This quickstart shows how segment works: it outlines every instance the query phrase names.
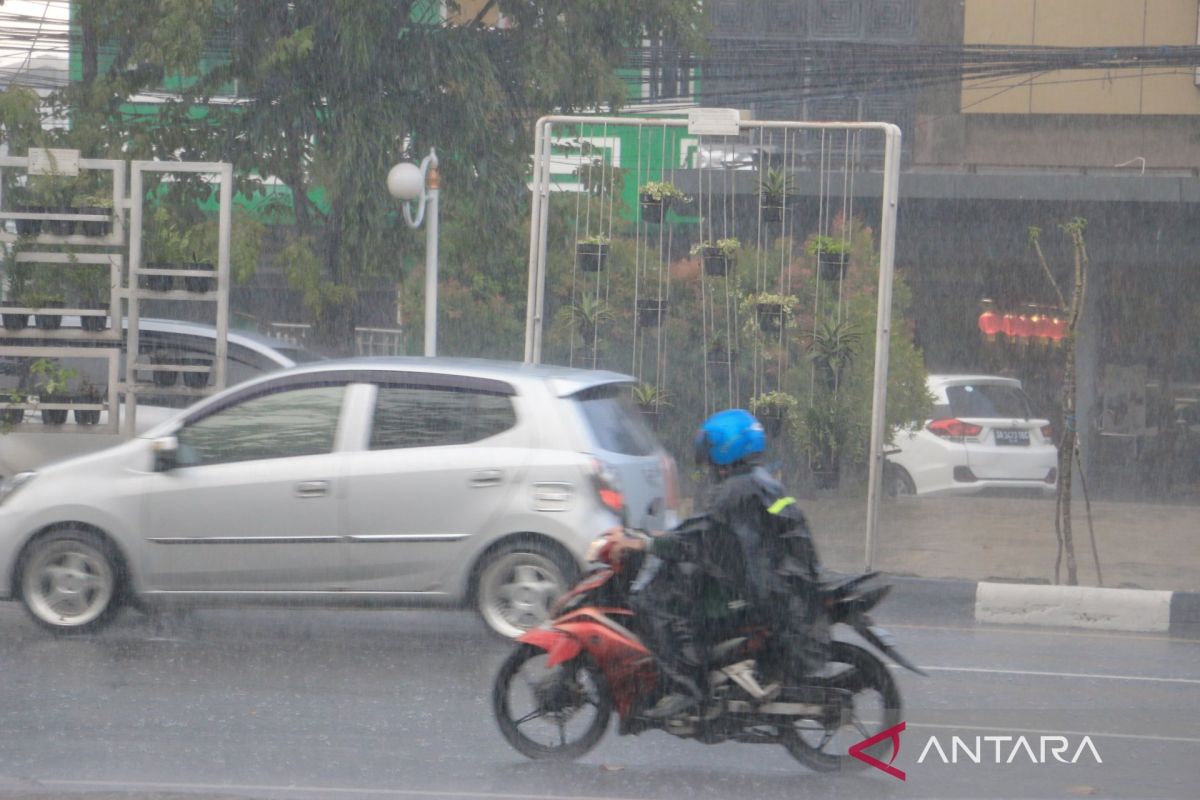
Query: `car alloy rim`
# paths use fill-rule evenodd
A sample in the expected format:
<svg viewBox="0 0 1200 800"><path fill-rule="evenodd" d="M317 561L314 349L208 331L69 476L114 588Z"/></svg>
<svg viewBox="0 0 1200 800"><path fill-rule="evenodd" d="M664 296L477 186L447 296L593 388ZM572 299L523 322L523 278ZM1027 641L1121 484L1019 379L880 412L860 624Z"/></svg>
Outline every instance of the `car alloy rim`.
<svg viewBox="0 0 1200 800"><path fill-rule="evenodd" d="M53 625L64 627L76 627L92 622L107 608L113 594L114 578L108 559L99 551L83 542L64 540L55 542L37 552L26 568L24 577L25 595L33 612L41 619Z"/></svg>
<svg viewBox="0 0 1200 800"><path fill-rule="evenodd" d="M514 637L546 620L549 616L549 607L566 586L560 569L550 559L534 553L518 552L502 556L485 570L480 583L480 609L488 624L495 630L510 637Z"/></svg>

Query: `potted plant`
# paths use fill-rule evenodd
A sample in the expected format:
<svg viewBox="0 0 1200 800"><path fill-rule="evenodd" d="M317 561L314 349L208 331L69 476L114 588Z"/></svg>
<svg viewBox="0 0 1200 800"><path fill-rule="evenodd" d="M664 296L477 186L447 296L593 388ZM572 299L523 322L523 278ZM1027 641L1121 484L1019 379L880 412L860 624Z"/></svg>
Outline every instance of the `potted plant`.
<svg viewBox="0 0 1200 800"><path fill-rule="evenodd" d="M833 237L822 235L815 235L809 239L806 245L806 252L817 259L821 280L840 281L845 274L850 247L849 243Z"/></svg>
<svg viewBox="0 0 1200 800"><path fill-rule="evenodd" d="M610 243L609 237L599 234L588 236L576 242L576 263L583 272L597 272L603 269L606 264Z"/></svg>
<svg viewBox="0 0 1200 800"><path fill-rule="evenodd" d="M72 402L72 397L68 391L69 381L77 376L77 371L72 368L64 368L56 360L48 358L39 358L30 366L30 372L33 377L39 404L66 404ZM65 423L68 413L67 409L43 409L41 411L42 423L52 425L60 425Z"/></svg>
<svg viewBox="0 0 1200 800"><path fill-rule="evenodd" d="M727 275L730 264L736 262L737 252L740 247L740 241L735 238L724 238L714 242L705 240L695 245L690 249L693 255L699 254L702 258L705 274L716 276Z"/></svg>
<svg viewBox="0 0 1200 800"><path fill-rule="evenodd" d="M652 298L639 298L636 303L637 318L638 324L644 327L655 327L659 325L662 318L665 317L668 301L664 299Z"/></svg>
<svg viewBox="0 0 1200 800"><path fill-rule="evenodd" d="M640 411L653 426L657 427L659 416L663 410L671 406L669 393L663 389L654 385L646 383L641 383L634 386L632 390L632 396Z"/></svg>
<svg viewBox="0 0 1200 800"><path fill-rule="evenodd" d="M722 332L715 332L710 335L705 347L706 360L709 364L725 366L733 363L738 353L731 345L728 336Z"/></svg>
<svg viewBox="0 0 1200 800"><path fill-rule="evenodd" d="M32 265L27 262L20 262L16 260L17 247L14 247L7 255L5 262L6 299L0 305L12 308L25 307L29 291ZM2 313L2 322L5 329L10 330L21 330L27 328L29 315L24 312Z"/></svg>
<svg viewBox="0 0 1200 800"><path fill-rule="evenodd" d="M86 405L103 405L106 388L94 385L84 377L81 382L75 397L76 402ZM73 412L76 423L82 425L93 425L98 424L100 416L100 409L89 409L75 408Z"/></svg>
<svg viewBox="0 0 1200 800"><path fill-rule="evenodd" d="M24 418L25 410L24 406L14 408L0 408L0 432L6 432L13 426L21 423ZM0 395L0 405L17 405L22 406L29 402L29 397L23 392L18 389L12 389Z"/></svg>
<svg viewBox="0 0 1200 800"><path fill-rule="evenodd" d="M105 330L108 326L108 315L111 299L111 273L108 266L87 264L75 267L70 274L70 280L74 288L78 308L85 310L105 311L105 314L81 315L80 320L81 328L86 331L97 332Z"/></svg>
<svg viewBox="0 0 1200 800"><path fill-rule="evenodd" d="M672 183L659 181L650 181L639 187L639 196L643 222L659 223L663 221L665 213L675 201L686 204L690 199Z"/></svg>
<svg viewBox="0 0 1200 800"><path fill-rule="evenodd" d="M823 320L812 335L809 349L811 357L828 388L835 391L841 381L843 371L852 362L859 352L862 341L862 335L848 319L835 323Z"/></svg>
<svg viewBox="0 0 1200 800"><path fill-rule="evenodd" d="M749 409L763 425L766 433L773 438L777 437L783 432L786 422L798 410L798 400L791 394L780 391L769 391L752 398L749 404Z"/></svg>
<svg viewBox="0 0 1200 800"><path fill-rule="evenodd" d="M771 334L778 333L792 316L797 300L796 296L765 292L750 294L743 306L743 313L747 314L752 312L759 328L762 332Z"/></svg>
<svg viewBox="0 0 1200 800"><path fill-rule="evenodd" d="M788 197L794 190L794 182L791 175L784 169L768 169L760 185L759 195L763 222L778 222L782 220L784 206Z"/></svg>
<svg viewBox="0 0 1200 800"><path fill-rule="evenodd" d="M94 215L109 215L109 220L95 220L81 221L79 225L83 235L96 237L107 236L112 232L112 226L113 200L112 196L101 191L76 196L75 201L78 213Z"/></svg>
<svg viewBox="0 0 1200 800"><path fill-rule="evenodd" d="M35 309L35 327L45 330L56 330L61 327L62 319L61 311L55 313L54 309L62 309L65 302L65 294L62 287L62 276L59 270L48 270L44 268L33 274L28 290L20 299L24 301L25 306Z"/></svg>

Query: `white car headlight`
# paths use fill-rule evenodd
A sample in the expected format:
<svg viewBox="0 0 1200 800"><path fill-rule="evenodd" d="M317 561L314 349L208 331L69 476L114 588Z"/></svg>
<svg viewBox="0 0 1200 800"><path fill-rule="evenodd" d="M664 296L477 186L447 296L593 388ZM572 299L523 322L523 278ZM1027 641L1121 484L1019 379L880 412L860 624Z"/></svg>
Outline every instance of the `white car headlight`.
<svg viewBox="0 0 1200 800"><path fill-rule="evenodd" d="M18 489L26 484L36 476L36 472L28 471L19 473L7 479L0 483L0 505L6 502Z"/></svg>

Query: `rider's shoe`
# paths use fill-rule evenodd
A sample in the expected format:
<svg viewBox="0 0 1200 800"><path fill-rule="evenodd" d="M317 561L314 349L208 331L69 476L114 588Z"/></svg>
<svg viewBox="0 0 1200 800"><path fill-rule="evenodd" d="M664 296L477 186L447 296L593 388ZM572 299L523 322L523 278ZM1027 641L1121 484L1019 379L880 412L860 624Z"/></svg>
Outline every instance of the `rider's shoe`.
<svg viewBox="0 0 1200 800"><path fill-rule="evenodd" d="M644 716L650 719L667 719L682 715L697 708L698 704L695 698L687 694L679 693L672 693L666 695L653 707L645 712Z"/></svg>

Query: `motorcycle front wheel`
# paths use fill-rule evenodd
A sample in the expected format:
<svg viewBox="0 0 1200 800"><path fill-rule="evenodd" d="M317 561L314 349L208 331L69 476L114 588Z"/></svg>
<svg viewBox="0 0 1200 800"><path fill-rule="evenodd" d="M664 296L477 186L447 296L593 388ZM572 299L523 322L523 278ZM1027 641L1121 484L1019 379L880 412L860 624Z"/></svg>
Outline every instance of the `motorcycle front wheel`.
<svg viewBox="0 0 1200 800"><path fill-rule="evenodd" d="M493 709L502 734L515 749L531 759L548 760L572 760L592 750L605 733L611 713L611 698L606 680L592 658L585 653L554 667L546 667L547 652L531 645L521 645L506 659L497 676L493 692Z"/></svg>
<svg viewBox="0 0 1200 800"><path fill-rule="evenodd" d="M870 651L852 644L834 641L830 659L824 670L805 683L833 690L829 712L824 719L799 720L782 731L784 746L794 758L815 772L843 772L864 768L868 764L848 754L850 747L901 722L902 710L899 691L886 665ZM886 739L862 751L887 764L894 757L892 742Z"/></svg>

